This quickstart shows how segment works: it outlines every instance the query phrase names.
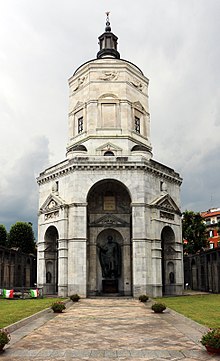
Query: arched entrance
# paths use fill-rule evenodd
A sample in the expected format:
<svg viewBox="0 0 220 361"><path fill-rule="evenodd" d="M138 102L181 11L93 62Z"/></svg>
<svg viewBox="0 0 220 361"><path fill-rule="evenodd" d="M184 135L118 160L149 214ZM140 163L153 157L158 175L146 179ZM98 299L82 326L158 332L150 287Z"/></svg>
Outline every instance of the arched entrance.
<svg viewBox="0 0 220 361"><path fill-rule="evenodd" d="M176 275L175 264L175 258L176 252L174 247L175 243L175 235L171 227L167 226L165 226L162 231L161 234L161 238L162 258L161 256L162 262L162 291L163 295L170 295L175 294Z"/></svg>
<svg viewBox="0 0 220 361"><path fill-rule="evenodd" d="M108 179L96 183L91 189L87 197L88 207L88 233L87 256L87 291L88 295L94 295L114 293L124 295L131 295L132 284L131 275L131 263L131 199L127 188L119 181Z"/></svg>
<svg viewBox="0 0 220 361"><path fill-rule="evenodd" d="M45 256L46 282L45 293L48 294L56 294L58 291L58 239L59 237L58 232L55 226L49 226L45 233Z"/></svg>

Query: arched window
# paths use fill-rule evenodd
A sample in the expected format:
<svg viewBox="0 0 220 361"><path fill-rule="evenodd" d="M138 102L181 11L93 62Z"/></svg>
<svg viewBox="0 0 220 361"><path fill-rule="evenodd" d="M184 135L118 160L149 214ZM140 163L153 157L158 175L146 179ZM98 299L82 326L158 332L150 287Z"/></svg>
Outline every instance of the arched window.
<svg viewBox="0 0 220 361"><path fill-rule="evenodd" d="M104 156L114 156L114 153L111 151L106 151L104 154Z"/></svg>

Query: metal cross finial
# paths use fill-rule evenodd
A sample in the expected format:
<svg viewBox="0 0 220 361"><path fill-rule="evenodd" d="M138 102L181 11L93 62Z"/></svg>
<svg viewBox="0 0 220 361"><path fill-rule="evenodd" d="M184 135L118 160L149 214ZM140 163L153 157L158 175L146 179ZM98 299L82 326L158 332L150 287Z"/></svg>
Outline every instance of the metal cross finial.
<svg viewBox="0 0 220 361"><path fill-rule="evenodd" d="M105 30L110 32L111 30L110 24L109 17L110 12L108 10L106 13L107 18L106 16L106 26Z"/></svg>

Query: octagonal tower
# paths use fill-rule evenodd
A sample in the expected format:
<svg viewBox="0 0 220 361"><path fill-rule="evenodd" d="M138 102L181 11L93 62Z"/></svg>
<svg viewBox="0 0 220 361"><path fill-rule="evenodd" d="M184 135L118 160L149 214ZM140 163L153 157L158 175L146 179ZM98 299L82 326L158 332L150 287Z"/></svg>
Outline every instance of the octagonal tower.
<svg viewBox="0 0 220 361"><path fill-rule="evenodd" d="M121 59L117 47L117 37L112 33L108 13L105 31L99 38L100 47L96 58L80 66L69 80L70 92L68 126L68 141L66 151L66 160L43 171L38 177L39 191L38 281L38 286L43 287L46 294L57 294L63 297L77 292L82 296L109 294L132 295L136 297L144 293L154 296L160 296L164 294L182 294L183 285L181 223L180 200L180 187L182 180L174 170L153 160L150 136L150 119L148 101L148 80L137 66L128 61Z"/></svg>

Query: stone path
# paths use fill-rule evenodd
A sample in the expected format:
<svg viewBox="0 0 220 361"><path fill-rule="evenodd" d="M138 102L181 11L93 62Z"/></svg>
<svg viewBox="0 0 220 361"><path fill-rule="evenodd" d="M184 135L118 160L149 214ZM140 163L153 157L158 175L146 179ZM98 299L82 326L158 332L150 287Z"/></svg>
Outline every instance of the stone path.
<svg viewBox="0 0 220 361"><path fill-rule="evenodd" d="M160 361L167 360L220 360L220 357L208 354L199 341L204 331L203 327L175 313L168 310L163 314L153 314L150 308L150 304L145 305L136 300L123 298L119 299L84 299L68 308L64 313L55 315L50 311L28 325L13 332L10 345L0 357L3 361L36 360L46 360L69 361L88 360L92 361L111 360L137 361L150 360Z"/></svg>

